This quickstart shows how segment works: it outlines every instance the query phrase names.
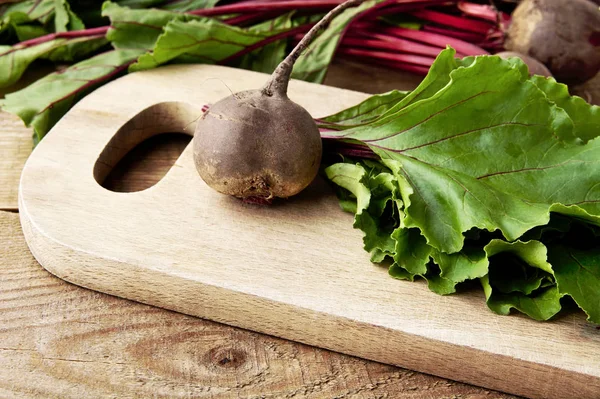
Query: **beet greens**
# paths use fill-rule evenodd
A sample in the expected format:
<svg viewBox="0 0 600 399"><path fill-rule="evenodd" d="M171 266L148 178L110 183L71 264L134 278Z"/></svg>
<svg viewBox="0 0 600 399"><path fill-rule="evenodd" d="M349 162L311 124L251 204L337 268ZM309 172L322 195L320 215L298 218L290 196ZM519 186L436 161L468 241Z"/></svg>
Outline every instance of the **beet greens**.
<svg viewBox="0 0 600 399"><path fill-rule="evenodd" d="M75 64L10 95L1 103L3 109L18 115L35 130L34 141L39 141L62 115L82 96L119 75L129 72L153 68L168 63L204 63L221 64L269 72L282 60L289 49L328 11L340 4L342 0L253 0L221 4L216 0L188 1L184 2L160 0L105 2L100 9L99 3L91 0L78 2L47 0L27 0L0 6L0 87L7 87L19 80L26 69L36 60L47 59L60 64ZM498 49L501 44L498 40L507 16L480 0L478 4L455 0L369 0L359 7L347 10L332 21L328 28L312 42L310 53L296 62L292 78L321 83L334 56L349 57L425 75L436 55L449 44L463 56L483 54ZM103 68L105 58L121 63L115 69ZM66 80L80 85L62 85ZM91 70L85 75L82 65ZM457 26L461 20L465 28Z"/></svg>
<svg viewBox="0 0 600 399"><path fill-rule="evenodd" d="M338 186L342 208L356 214L354 226L364 232L364 244L373 262L389 262L389 275L401 279L425 278L431 290L439 294L455 293L460 285L470 280L478 280L484 289L488 306L497 313L508 314L513 308L537 320L548 320L560 311L565 297L571 297L587 315L589 321L600 324L600 191L597 186L600 179L600 107L590 105L580 98L570 96L567 87L550 78L529 75L526 66L517 59L504 60L497 56L482 56L457 59L450 48L439 55L421 85L410 93L396 92L375 96L356 106L329 117L318 119L326 145L344 156L344 162L328 165L325 175Z"/></svg>

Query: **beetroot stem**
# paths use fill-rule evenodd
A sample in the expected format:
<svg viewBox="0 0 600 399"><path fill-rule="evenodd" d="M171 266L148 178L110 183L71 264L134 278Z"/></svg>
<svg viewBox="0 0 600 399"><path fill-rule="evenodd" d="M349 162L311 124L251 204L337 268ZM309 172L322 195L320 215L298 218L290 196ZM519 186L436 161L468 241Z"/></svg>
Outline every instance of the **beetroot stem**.
<svg viewBox="0 0 600 399"><path fill-rule="evenodd" d="M477 46L468 42L450 36L423 30L416 30L398 27L390 27L380 28L369 26L365 29L369 30L369 27L373 29L377 29L380 33L388 35L412 40L428 44L442 49L449 45L454 48L457 52L466 55L481 55L488 54L488 52Z"/></svg>
<svg viewBox="0 0 600 399"><path fill-rule="evenodd" d="M421 19L464 31L476 33L483 35L487 34L494 29L494 25L492 25L487 22L467 18L463 17L459 17L431 10L422 9L408 13L414 16Z"/></svg>
<svg viewBox="0 0 600 399"><path fill-rule="evenodd" d="M280 11L315 8L316 9L328 9L340 5L341 0L320 0L308 1L304 0L264 1L244 2L219 6L212 8L200 9L187 12L188 14L204 16L214 16L230 14L265 11Z"/></svg>
<svg viewBox="0 0 600 399"><path fill-rule="evenodd" d="M363 36L350 36L343 39L342 44L343 46L354 47L358 47L374 49L388 50L421 55L426 55L435 57L440 53L440 48L418 43L410 40L379 34L373 34L370 39Z"/></svg>
<svg viewBox="0 0 600 399"><path fill-rule="evenodd" d="M262 90L265 95L270 96L277 95L285 97L287 93L288 84L294 64L303 51L307 48L309 43L315 38L319 31L325 28L335 17L348 8L356 6L364 2L364 0L348 0L327 13L320 21L316 23L281 63L279 64Z"/></svg>
<svg viewBox="0 0 600 399"><path fill-rule="evenodd" d="M328 154L340 154L349 157L367 159L380 159L368 146L346 142L334 137L322 136L324 147L324 152Z"/></svg>
<svg viewBox="0 0 600 399"><path fill-rule="evenodd" d="M486 42L486 36L470 32L451 29L430 25L423 25L423 31L435 33L448 37L453 37L468 43L478 43L482 45Z"/></svg>
<svg viewBox="0 0 600 399"><path fill-rule="evenodd" d="M457 5L458 9L466 15L482 19L493 22L497 22L499 18L498 12L496 11L494 7L486 4L478 4L465 1L459 1Z"/></svg>
<svg viewBox="0 0 600 399"><path fill-rule="evenodd" d="M18 47L28 47L36 45L50 41L55 39L64 38L75 38L91 36L98 36L106 34L110 26L104 26L102 27L80 30L71 31L65 32L59 32L46 35L35 38L18 43Z"/></svg>

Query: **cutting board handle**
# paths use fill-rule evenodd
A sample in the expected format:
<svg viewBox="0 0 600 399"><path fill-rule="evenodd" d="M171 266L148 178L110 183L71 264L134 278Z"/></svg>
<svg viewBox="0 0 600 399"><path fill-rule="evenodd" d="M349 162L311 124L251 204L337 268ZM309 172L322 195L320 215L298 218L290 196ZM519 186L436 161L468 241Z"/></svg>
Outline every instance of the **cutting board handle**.
<svg viewBox="0 0 600 399"><path fill-rule="evenodd" d="M99 154L93 169L93 175L97 183L102 185L105 179L123 157L134 148L144 141L156 135L166 133L181 133L193 135L197 122L203 113L201 108L185 102L168 101L155 104L145 108L121 126Z"/></svg>

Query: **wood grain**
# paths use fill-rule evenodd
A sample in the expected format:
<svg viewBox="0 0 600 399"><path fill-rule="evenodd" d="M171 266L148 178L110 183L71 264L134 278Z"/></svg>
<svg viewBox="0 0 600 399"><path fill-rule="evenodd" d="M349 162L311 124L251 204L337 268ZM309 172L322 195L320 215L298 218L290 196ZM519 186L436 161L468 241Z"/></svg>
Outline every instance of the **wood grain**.
<svg viewBox="0 0 600 399"><path fill-rule="evenodd" d="M428 398L509 399L514 397L475 387L356 358L132 302L71 285L49 274L32 257L23 238L17 214L0 211L0 242L3 246L3 255L0 259L0 391L0 397L37 398L70 398L99 397L138 398L142 397L257 398L391 398L405 399Z"/></svg>
<svg viewBox="0 0 600 399"><path fill-rule="evenodd" d="M20 119L16 116L0 110L0 210L6 210L13 211L18 209L18 182L22 168L33 147L32 138L32 129L26 128ZM17 83L7 88L0 88L0 98L2 98L7 94L22 89L31 83L53 71L55 66L47 61L37 61L30 66Z"/></svg>
<svg viewBox="0 0 600 399"><path fill-rule="evenodd" d="M171 168L189 143L192 138L188 135L177 133L165 133L150 138L144 141L129 152L120 160L106 177L102 185L109 190L117 192L134 192L143 190L152 186L162 179Z"/></svg>
<svg viewBox="0 0 600 399"><path fill-rule="evenodd" d="M157 185L136 193L114 193L99 186L124 153L144 139L165 131L186 131L201 105L220 99L230 91L218 82L225 79L233 91L259 86L266 76L250 72L211 66L174 66L128 76L99 90L79 103L38 147L26 165L20 187L20 214L27 241L37 259L50 271L67 280L86 287L162 307L362 357L533 397L597 398L600 391L600 332L585 322L582 313L569 314L552 323L539 323L520 317L501 317L489 312L479 291L444 297L431 294L424 285L396 281L388 277L385 269L371 264L361 247L361 233L352 229L351 215L341 213L330 188L318 181L302 195L268 208L248 206L207 189L194 169L189 145L165 177ZM291 81L290 96L317 116L330 113L366 98L364 94Z"/></svg>
<svg viewBox="0 0 600 399"><path fill-rule="evenodd" d="M0 111L0 210L17 210L18 184L19 178L24 165L32 149L32 134L30 129L25 127L19 118L6 112Z"/></svg>

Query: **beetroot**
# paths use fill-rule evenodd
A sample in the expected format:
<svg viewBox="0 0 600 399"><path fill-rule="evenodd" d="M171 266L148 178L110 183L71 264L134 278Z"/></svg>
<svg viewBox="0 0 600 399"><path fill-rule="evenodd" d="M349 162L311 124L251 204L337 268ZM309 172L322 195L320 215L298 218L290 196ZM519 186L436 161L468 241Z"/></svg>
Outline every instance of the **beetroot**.
<svg viewBox="0 0 600 399"><path fill-rule="evenodd" d="M322 145L319 130L311 115L303 108L288 98L287 89L294 63L316 34L344 9L360 4L365 0L348 0L332 10L311 29L275 70L263 88L233 94L212 105L197 124L194 137L194 161L201 178L212 188L222 193L255 202L269 201L275 197L286 198L296 194L308 186L318 173L322 152Z"/></svg>
<svg viewBox="0 0 600 399"><path fill-rule="evenodd" d="M505 46L507 50L518 52L533 57L546 65L557 80L570 84L583 82L593 77L600 69L600 8L589 0L523 0L514 11L511 24L508 30Z"/></svg>

